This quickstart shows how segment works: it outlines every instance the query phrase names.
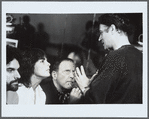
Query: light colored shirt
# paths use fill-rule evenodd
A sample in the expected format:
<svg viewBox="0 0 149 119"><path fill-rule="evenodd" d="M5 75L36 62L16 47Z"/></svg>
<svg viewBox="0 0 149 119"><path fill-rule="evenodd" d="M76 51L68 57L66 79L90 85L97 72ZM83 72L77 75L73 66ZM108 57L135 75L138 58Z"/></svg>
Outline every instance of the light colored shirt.
<svg viewBox="0 0 149 119"><path fill-rule="evenodd" d="M9 104L7 105L12 104L18 104L18 94L14 91L7 91L6 94L6 104Z"/></svg>
<svg viewBox="0 0 149 119"><path fill-rule="evenodd" d="M33 88L27 88L23 85L20 86L22 87L19 87L18 91L17 91L19 99L18 104L23 105L29 104L30 105L44 105L46 100L46 96L41 87L40 86L39 84L35 90L34 92Z"/></svg>

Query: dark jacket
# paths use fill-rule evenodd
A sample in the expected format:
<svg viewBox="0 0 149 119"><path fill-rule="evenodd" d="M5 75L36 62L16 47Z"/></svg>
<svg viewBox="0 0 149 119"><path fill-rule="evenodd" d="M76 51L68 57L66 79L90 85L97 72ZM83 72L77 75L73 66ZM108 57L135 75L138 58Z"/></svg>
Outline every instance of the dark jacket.
<svg viewBox="0 0 149 119"><path fill-rule="evenodd" d="M87 103L110 104L112 103L117 104L133 104L133 103L137 104L142 103L142 57L142 53L137 49L130 45L126 46L123 46L117 50L113 51L112 51L107 55L103 61L101 68L100 66L99 75L93 81L91 84L91 88L86 93L85 98L87 102Z"/></svg>
<svg viewBox="0 0 149 119"><path fill-rule="evenodd" d="M42 88L46 95L46 104L61 104L60 100L59 102L58 92L56 88L53 83L52 79L50 78L49 78L45 80L49 80L45 82L47 83L42 82L41 85Z"/></svg>
<svg viewBox="0 0 149 119"><path fill-rule="evenodd" d="M47 78L46 81L42 80L44 81L40 84L42 88L46 95L46 104L65 104L63 103L59 100L59 93L54 85L53 80L51 78ZM82 104L83 102L83 96L78 102L77 104ZM66 90L65 94L66 93L70 93L72 91L70 90ZM76 87L75 85L74 87ZM68 104L67 102L66 104Z"/></svg>

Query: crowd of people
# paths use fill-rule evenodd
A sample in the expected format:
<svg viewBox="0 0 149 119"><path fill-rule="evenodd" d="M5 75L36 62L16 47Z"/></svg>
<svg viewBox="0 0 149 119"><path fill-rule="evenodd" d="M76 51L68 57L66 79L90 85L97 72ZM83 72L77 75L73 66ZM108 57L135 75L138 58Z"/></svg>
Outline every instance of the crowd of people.
<svg viewBox="0 0 149 119"><path fill-rule="evenodd" d="M45 52L38 48L30 48L22 50L7 45L7 64L6 70L7 74L6 87L7 87L6 94L6 104L27 104L34 105L57 104L142 104L142 66L142 52L130 44L129 37L133 32L133 30L129 21L129 20L125 14L104 14L99 17L98 25L99 31L99 37L98 42L102 43L105 50L108 51L103 58L102 61L95 66L91 59L87 57L86 63L82 62L82 57L86 57L82 52L76 52L72 51L66 56L59 58L53 63L49 63Z"/></svg>

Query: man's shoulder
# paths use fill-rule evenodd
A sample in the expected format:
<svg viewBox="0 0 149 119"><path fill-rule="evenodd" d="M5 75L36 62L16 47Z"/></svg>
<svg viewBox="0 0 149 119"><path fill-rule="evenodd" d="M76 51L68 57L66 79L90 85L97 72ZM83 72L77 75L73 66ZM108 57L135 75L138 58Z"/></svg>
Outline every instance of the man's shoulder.
<svg viewBox="0 0 149 119"><path fill-rule="evenodd" d="M42 82L40 85L44 92L47 93L52 93L52 94L56 92L57 91L55 87L52 79L50 78L51 79L47 79L47 80Z"/></svg>
<svg viewBox="0 0 149 119"><path fill-rule="evenodd" d="M123 46L120 48L116 50L110 51L108 54L108 56L123 56L131 54L130 55L133 53L137 53L142 54L140 53L142 52L137 49L132 45L127 45Z"/></svg>
<svg viewBox="0 0 149 119"><path fill-rule="evenodd" d="M52 78L47 78L43 80L40 84L41 87L50 87L51 84L52 86L53 80L52 82Z"/></svg>

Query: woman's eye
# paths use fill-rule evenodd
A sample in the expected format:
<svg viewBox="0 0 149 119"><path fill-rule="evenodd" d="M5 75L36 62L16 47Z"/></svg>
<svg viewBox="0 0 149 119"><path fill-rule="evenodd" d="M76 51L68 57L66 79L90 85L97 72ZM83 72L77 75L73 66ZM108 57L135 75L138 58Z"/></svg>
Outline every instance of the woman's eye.
<svg viewBox="0 0 149 119"><path fill-rule="evenodd" d="M42 63L44 63L44 60L39 61Z"/></svg>

